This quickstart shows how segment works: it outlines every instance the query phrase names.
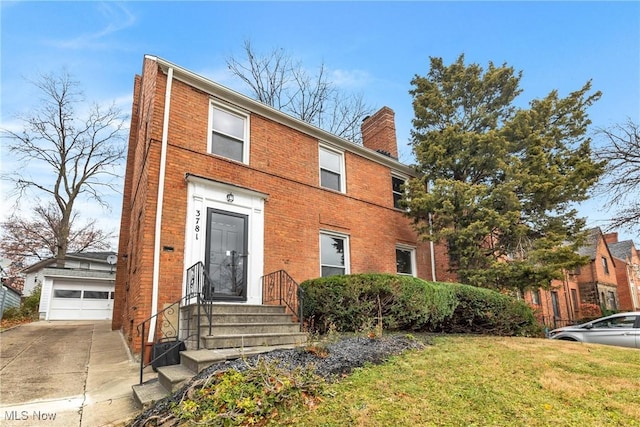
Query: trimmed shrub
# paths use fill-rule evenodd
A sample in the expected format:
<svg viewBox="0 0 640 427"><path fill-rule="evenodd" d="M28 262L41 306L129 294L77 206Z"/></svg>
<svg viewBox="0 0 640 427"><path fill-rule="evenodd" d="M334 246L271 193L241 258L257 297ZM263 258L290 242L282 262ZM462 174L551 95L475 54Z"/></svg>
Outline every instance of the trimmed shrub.
<svg viewBox="0 0 640 427"><path fill-rule="evenodd" d="M340 332L356 332L370 329L381 320L384 329L429 332L449 332L484 333L499 335L538 335L537 323L530 307L510 297L491 290L458 284L429 282L412 277L387 274L357 274L307 280L300 285L305 290L304 317L311 330L325 333L331 329Z"/></svg>
<svg viewBox="0 0 640 427"><path fill-rule="evenodd" d="M511 297L492 290L459 284L450 284L455 293L457 304L452 316L444 321L441 327L442 331L454 333L476 333L496 335L517 335L532 336L541 335L540 327L531 308L525 302L516 300Z"/></svg>

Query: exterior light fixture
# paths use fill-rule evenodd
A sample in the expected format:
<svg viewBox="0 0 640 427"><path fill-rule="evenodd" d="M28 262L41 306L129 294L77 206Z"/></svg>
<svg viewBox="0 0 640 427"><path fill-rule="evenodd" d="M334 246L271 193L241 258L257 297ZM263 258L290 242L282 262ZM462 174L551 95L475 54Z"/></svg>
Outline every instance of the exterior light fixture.
<svg viewBox="0 0 640 427"><path fill-rule="evenodd" d="M226 196L227 202L232 203L234 201L234 197L233 193L229 192Z"/></svg>

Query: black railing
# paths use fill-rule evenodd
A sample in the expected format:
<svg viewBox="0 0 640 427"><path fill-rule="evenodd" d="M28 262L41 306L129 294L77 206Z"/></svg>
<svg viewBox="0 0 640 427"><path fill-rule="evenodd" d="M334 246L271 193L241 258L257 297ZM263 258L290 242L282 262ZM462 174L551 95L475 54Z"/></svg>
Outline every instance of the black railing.
<svg viewBox="0 0 640 427"><path fill-rule="evenodd" d="M213 282L210 278L207 270L202 262L198 262L187 269L187 292L195 297L198 307L197 325L198 331L200 331L201 321L201 308L207 318L209 326L208 336L212 334L213 298L215 291ZM200 342L198 336L198 349Z"/></svg>
<svg viewBox="0 0 640 427"><path fill-rule="evenodd" d="M200 350L201 317L203 309L209 324L209 335L211 335L212 329L213 301L212 297L214 293L213 285L202 262L199 262L187 269L187 292L184 297L166 307L162 310L146 319L137 326L138 334L141 338L140 379L140 384L143 384L143 372L145 368L153 364L178 348L185 341L196 338L196 348ZM163 352L151 355L149 361L145 363L145 341L150 324L155 320L154 338L156 343L162 340L171 340L176 341L165 347ZM193 328L191 311L187 313L186 322L186 328L180 329L180 320L182 316L181 308L192 304L196 302L197 312L195 329Z"/></svg>
<svg viewBox="0 0 640 427"><path fill-rule="evenodd" d="M138 334L141 338L140 377L140 384L143 384L143 372L145 368L155 363L171 352L174 352L184 341L194 337L194 335L191 331L191 316L187 317L186 333L181 334L180 323L181 314L179 309L186 304L191 295L187 295L181 299L171 304L139 324L137 328ZM148 362L145 363L145 351L146 347L145 339L151 323L154 319L156 321L154 329L154 337L157 337L155 341L166 340L171 343L167 345L163 352L156 354L152 353ZM195 334L199 335L198 330Z"/></svg>
<svg viewBox="0 0 640 427"><path fill-rule="evenodd" d="M557 318L553 316L543 316L540 320L543 325L550 330L563 327L571 326L576 324L576 321L571 319L565 319Z"/></svg>
<svg viewBox="0 0 640 427"><path fill-rule="evenodd" d="M301 332L303 328L303 313L304 291L294 279L284 270L280 270L266 275L262 277L263 304L272 304L277 301L279 305L284 305L297 319L300 324Z"/></svg>

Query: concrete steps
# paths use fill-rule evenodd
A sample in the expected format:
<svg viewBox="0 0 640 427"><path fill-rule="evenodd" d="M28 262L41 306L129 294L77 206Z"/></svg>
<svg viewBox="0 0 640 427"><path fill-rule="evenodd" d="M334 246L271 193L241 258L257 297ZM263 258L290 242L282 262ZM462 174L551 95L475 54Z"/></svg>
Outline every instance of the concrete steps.
<svg viewBox="0 0 640 427"><path fill-rule="evenodd" d="M272 351L278 349L288 349L303 346L307 340L307 334L300 332L299 323L294 323L291 315L285 313L285 307L279 306L234 304L216 304L213 309L211 335L209 335L208 321L206 315L200 314L201 330L201 350L180 351L180 365L158 367L157 372L157 379L133 386L134 399L140 408L144 408L177 390L193 377L211 365L220 362ZM192 324L197 325L197 306L182 307L185 316L191 316Z"/></svg>
<svg viewBox="0 0 640 427"><path fill-rule="evenodd" d="M157 372L157 378L132 387L134 399L139 408L144 409L161 399L176 391L196 375L213 364L281 349L289 349L297 347L293 345L281 345L277 346L266 346L213 350L204 349L200 350L189 350L181 352L181 363L177 365L158 367Z"/></svg>

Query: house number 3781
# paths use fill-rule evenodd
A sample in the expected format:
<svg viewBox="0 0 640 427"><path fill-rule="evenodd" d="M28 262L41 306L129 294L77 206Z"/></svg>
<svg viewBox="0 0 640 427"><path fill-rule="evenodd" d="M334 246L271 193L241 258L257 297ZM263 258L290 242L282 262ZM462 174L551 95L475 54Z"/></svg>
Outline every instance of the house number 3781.
<svg viewBox="0 0 640 427"><path fill-rule="evenodd" d="M201 216L201 212L200 210L196 210L195 217L195 228L194 226L195 234L195 239L197 240L199 239L200 223Z"/></svg>

